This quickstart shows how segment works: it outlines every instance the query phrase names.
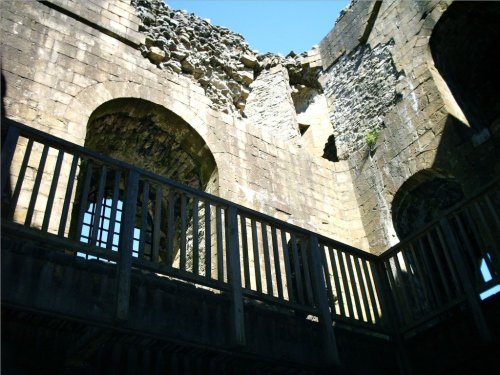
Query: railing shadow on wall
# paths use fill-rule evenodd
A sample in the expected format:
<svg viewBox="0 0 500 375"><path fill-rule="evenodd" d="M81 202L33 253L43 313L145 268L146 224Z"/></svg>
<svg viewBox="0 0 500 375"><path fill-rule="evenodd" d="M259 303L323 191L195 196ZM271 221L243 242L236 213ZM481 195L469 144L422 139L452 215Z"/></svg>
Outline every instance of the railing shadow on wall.
<svg viewBox="0 0 500 375"><path fill-rule="evenodd" d="M136 269L193 283L231 296L232 328L235 345L245 345L244 300L258 300L301 315L317 317L324 330L325 349L332 363L339 363L339 357L333 327L345 327L392 339L403 337L457 304L467 303L473 312L477 326L485 340L490 339L488 328L482 317L479 294L500 283L499 222L499 181L495 182L478 197L470 200L447 216L378 257L341 243L116 160L7 119L2 126L9 126L2 153L2 227L58 246L73 256L116 264L118 275L116 319L126 320L129 308L131 271ZM486 264L490 277L487 281L479 269Z"/></svg>

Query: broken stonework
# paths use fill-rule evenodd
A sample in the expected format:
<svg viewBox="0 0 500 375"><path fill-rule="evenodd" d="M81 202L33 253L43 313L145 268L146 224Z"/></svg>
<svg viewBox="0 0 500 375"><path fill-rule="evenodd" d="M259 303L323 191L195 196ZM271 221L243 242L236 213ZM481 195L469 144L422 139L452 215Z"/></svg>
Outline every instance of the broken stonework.
<svg viewBox="0 0 500 375"><path fill-rule="evenodd" d="M391 50L393 43L379 45L372 48L368 45L359 46L351 55L344 56L319 78L324 88L324 92L330 104L330 118L333 125L333 134L335 138L338 158L342 160L348 159L351 154L366 145L366 135L372 131L378 131L385 127L383 120L385 115L400 98L396 90L396 86L400 74L396 69L392 60Z"/></svg>
<svg viewBox="0 0 500 375"><path fill-rule="evenodd" d="M319 64L312 66L306 53L299 55L292 53L285 58L271 53L260 55L254 52L240 35L224 27L210 25L209 21L182 10L174 10L160 0L133 0L132 4L137 10L138 15L143 23L139 30L146 34L145 45L141 46L142 54L161 69L165 69L190 76L201 85L212 102L212 108L228 113L239 113L243 115L252 82L261 72L282 64L289 72L290 84L301 84L313 87L319 87L317 80Z"/></svg>
<svg viewBox="0 0 500 375"><path fill-rule="evenodd" d="M286 69L280 65L267 70L263 71L255 82L251 86L252 90L248 98L245 111L248 117L255 125L260 126L266 129L274 136L284 139L288 139L293 138L299 135L299 131L297 123L297 117L291 95L291 89L289 85L288 74Z"/></svg>
<svg viewBox="0 0 500 375"><path fill-rule="evenodd" d="M189 75L203 87L208 97L212 100L214 109L221 110L228 113L235 112L237 104L243 100L249 84L253 81L254 75L253 68L248 68L244 62L240 62L240 57L245 56L247 61L256 61L255 53L251 50L241 35L234 33L223 27L213 26L206 20L182 10L174 10L160 0L133 0L132 5L136 7L139 16L143 22L140 31L147 34L145 46L142 46L143 55L160 68ZM165 51L166 56L162 59L158 49Z"/></svg>

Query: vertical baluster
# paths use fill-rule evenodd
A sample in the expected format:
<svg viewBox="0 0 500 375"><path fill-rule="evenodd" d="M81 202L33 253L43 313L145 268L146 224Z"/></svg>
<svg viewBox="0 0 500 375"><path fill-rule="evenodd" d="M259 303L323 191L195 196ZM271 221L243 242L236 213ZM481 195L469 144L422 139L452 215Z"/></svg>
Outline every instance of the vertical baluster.
<svg viewBox="0 0 500 375"><path fill-rule="evenodd" d="M283 297L283 293L282 278L280 264L280 256L278 247L278 243L276 229L273 225L271 228L271 233L273 250L273 254L275 270L276 280L277 284L278 298L282 299Z"/></svg>
<svg viewBox="0 0 500 375"><path fill-rule="evenodd" d="M405 324L408 321L407 316L408 318L407 310L405 307L406 300L401 298L401 294L399 292L400 287L396 282L394 277L393 270L391 266L391 259L397 258L397 254L396 254L384 261L383 265L388 281L388 286L393 298L395 301L395 305L403 308L396 308L395 313L399 318L401 325Z"/></svg>
<svg viewBox="0 0 500 375"><path fill-rule="evenodd" d="M211 248L212 246L211 239L212 241L211 230L211 206L209 202L205 200L204 204L205 208L205 269L206 277L211 279L211 264L212 260L211 256L212 252Z"/></svg>
<svg viewBox="0 0 500 375"><path fill-rule="evenodd" d="M452 296L441 261L439 255L432 237L429 232L425 235L429 243L431 248L431 252L435 262L438 268L438 271L441 282L446 295L446 300L449 301L452 299Z"/></svg>
<svg viewBox="0 0 500 375"><path fill-rule="evenodd" d="M226 216L228 224L227 229L227 256L229 260L228 277L231 283L231 303L233 340L234 346L242 346L246 344L245 331L242 290L241 275L241 269L238 240L238 230L237 211L234 206L229 206L226 212Z"/></svg>
<svg viewBox="0 0 500 375"><path fill-rule="evenodd" d="M404 278L399 261L399 253L405 250L403 249L393 256L396 271L396 275L397 279L395 284L398 288L401 293L403 301L403 305L404 309L403 309L406 313L408 320L410 320L413 318L413 314L409 297L408 286Z"/></svg>
<svg viewBox="0 0 500 375"><path fill-rule="evenodd" d="M333 294L333 290L331 282L331 278L327 260L325 252L325 246L320 244L319 249L321 262L323 270L327 288L328 298L332 313L333 312L335 311L335 299Z"/></svg>
<svg viewBox="0 0 500 375"><path fill-rule="evenodd" d="M494 225L492 225L492 226L496 232L498 237L500 230L500 218L497 211L494 206L488 194L484 194L484 201L487 206L490 213L493 218ZM494 242L498 244L500 242L497 237L497 240ZM498 185L497 188L498 190Z"/></svg>
<svg viewBox="0 0 500 375"><path fill-rule="evenodd" d="M149 182L145 180L143 183L142 196L141 219L139 240L138 257L141 259L145 259L146 236L150 230L148 223L149 209L149 202L150 186ZM151 256L151 253L146 255Z"/></svg>
<svg viewBox="0 0 500 375"><path fill-rule="evenodd" d="M311 281L310 268L309 259L310 255L308 251L309 248L308 243L303 243L299 248L301 254L301 258L303 263L303 274L305 290L307 299L310 306L314 306L315 304L313 291Z"/></svg>
<svg viewBox="0 0 500 375"><path fill-rule="evenodd" d="M428 280L425 276L425 272L423 267L415 250L413 244L409 243L408 246L408 250L409 254L414 261L414 265L416 276L422 286L424 294L425 301L428 303L429 307L434 305L433 297L433 293L431 288L428 284Z"/></svg>
<svg viewBox="0 0 500 375"><path fill-rule="evenodd" d="M163 194L163 190L162 185L159 184L155 186L156 191L155 204L154 216L153 231L152 259L153 262L158 263L159 261L159 255L161 232L162 205Z"/></svg>
<svg viewBox="0 0 500 375"><path fill-rule="evenodd" d="M166 258L168 266L172 266L173 261L174 249L174 242L175 220L175 209L176 197L175 190L171 189L168 196L168 211L167 234L167 254Z"/></svg>
<svg viewBox="0 0 500 375"><path fill-rule="evenodd" d="M369 308L371 312L371 319L374 324L377 324L380 317L378 313L377 303L375 295L374 287L371 280L369 271L367 263L369 263L369 260L361 260L362 268L364 276L365 284L367 288L370 301Z"/></svg>
<svg viewBox="0 0 500 375"><path fill-rule="evenodd" d="M121 175L121 171L116 170L114 174L114 178L111 208L110 212L109 231L108 237L106 245L106 249L111 250L115 248L116 250L119 241L115 241L115 228L117 225L117 221L121 221L122 215L117 213L118 209L118 204L120 200L120 189ZM117 234L119 236L119 230Z"/></svg>
<svg viewBox="0 0 500 375"><path fill-rule="evenodd" d="M386 269L387 262L379 258L375 261L370 261L369 266L373 280L376 296L379 302L381 311L381 315L383 322L380 323L393 329L396 336L399 336L398 326L402 323L401 318L398 325L397 319L401 317L396 310L396 305L395 294L390 292L393 290L391 284L389 275ZM374 308L376 308L376 304L374 302Z"/></svg>
<svg viewBox="0 0 500 375"><path fill-rule="evenodd" d="M475 278L480 280L481 278L479 274L480 271L478 265L477 253L475 253L474 248L472 244L468 234L465 229L463 222L462 223L463 219L460 215L458 212L454 217L456 223L460 234L461 240L460 242L464 244L464 249L466 253L466 257L471 266L470 271L475 277Z"/></svg>
<svg viewBox="0 0 500 375"><path fill-rule="evenodd" d="M351 299L351 294L349 288L349 284L345 267L344 263L343 252L339 250L337 250L337 256L341 273L343 287L344 287L345 296L347 304L346 316L349 315L349 317L354 318L354 310Z"/></svg>
<svg viewBox="0 0 500 375"><path fill-rule="evenodd" d="M192 248L193 254L192 259L193 263L192 268L193 266L193 273L198 276L199 272L199 198L195 196L192 201L193 209L193 218L192 216L193 224L193 239Z"/></svg>
<svg viewBox="0 0 500 375"><path fill-rule="evenodd" d="M289 252L290 250L287 243L285 230L281 230L281 241L283 252L285 269L287 286L288 298L290 301L295 302L296 300L292 286L291 272L291 268Z"/></svg>
<svg viewBox="0 0 500 375"><path fill-rule="evenodd" d="M75 236L80 241L82 230L84 217L87 210L88 200L89 195L90 191L93 172L93 164L92 160L88 160L88 161L85 173L84 184L79 203L79 211L77 224Z"/></svg>
<svg viewBox="0 0 500 375"><path fill-rule="evenodd" d="M186 270L186 258L187 236L187 201L186 194L181 193L181 219L180 242L180 270Z"/></svg>
<svg viewBox="0 0 500 375"><path fill-rule="evenodd" d="M495 238L490 230L490 229L495 226L493 225L487 221L485 217L482 209L480 206L479 202L475 202L472 207L474 208L477 213L477 217L478 216L484 230L485 236L489 239L488 243L492 245L488 246L488 248L493 246L493 244L498 244L499 236L497 231ZM496 214L494 216L496 219Z"/></svg>
<svg viewBox="0 0 500 375"><path fill-rule="evenodd" d="M438 281L436 280L435 273L432 268L430 262L430 257L432 257L431 251L427 248L426 248L422 237L418 241L418 245L420 249L419 255L421 256L424 272L425 277L430 280L429 284L433 295L433 300L436 307L443 301L442 292L438 288Z"/></svg>
<svg viewBox="0 0 500 375"><path fill-rule="evenodd" d="M482 259L484 259L488 266L490 271L495 268L491 263L488 255L488 250L492 250L493 254L493 259L497 266L497 270L500 271L500 250L495 249L498 246L493 246L489 249L478 226L476 221L471 215L471 211L470 207L464 210L465 216L468 222L468 227L472 229L472 231L475 241L478 246L477 251L478 249Z"/></svg>
<svg viewBox="0 0 500 375"><path fill-rule="evenodd" d="M377 261L371 261L370 266L372 273L374 283L381 309L381 313L385 324L392 332L396 346L396 353L401 367L402 373L407 374L413 373L411 363L405 347L405 341L400 330L400 325L403 324L403 317L396 307L398 304L394 290L394 281L391 270L388 260L377 259Z"/></svg>
<svg viewBox="0 0 500 375"><path fill-rule="evenodd" d="M340 284L339 275L339 271L338 271L335 257L334 250L332 247L328 247L330 259L330 262L332 266L332 269L334 281L337 297L339 303L339 307L340 315L342 316L346 316L345 305L344 298L342 294L342 290ZM338 251L337 254L339 254Z"/></svg>
<svg viewBox="0 0 500 375"><path fill-rule="evenodd" d="M481 208L478 201L473 206L477 213L483 228L484 234L482 240L485 245L483 250L482 248L483 257L489 268L491 273L494 273L495 267L500 273L500 250L498 245L500 242L500 226L498 217L487 196L485 196L486 203L489 204L494 219L491 223L487 221ZM489 258L491 257L496 266L494 267Z"/></svg>
<svg viewBox="0 0 500 375"><path fill-rule="evenodd" d="M265 270L266 278L267 294L273 296L273 289L270 265L269 247L267 231L267 225L263 222L261 222L262 237L263 245L263 253Z"/></svg>
<svg viewBox="0 0 500 375"><path fill-rule="evenodd" d="M405 273L404 276L403 282L407 285L406 290L407 291L409 300L408 300L411 307L411 311L414 315L420 307L421 303L421 297L417 291L415 285L416 281L416 276L412 269L414 266L408 259L407 253L409 252L409 244L407 248L406 246L401 252L401 253L406 271L406 275Z"/></svg>
<svg viewBox="0 0 500 375"><path fill-rule="evenodd" d="M325 282L323 269L319 255L320 249L317 235L311 235L309 241L311 260L311 273L314 290L314 296L322 329L324 333L324 340L325 356L331 365L339 365L339 356L336 339L334 333L332 325L331 315L329 307L328 298L325 288Z"/></svg>
<svg viewBox="0 0 500 375"><path fill-rule="evenodd" d="M361 290L361 295L366 318L368 322L372 321L372 317L369 304L368 301L367 293L364 282L363 281L363 275L360 268L359 261L363 261L359 258L355 258L357 257L353 256L353 260L355 265L355 271L357 276L360 292Z"/></svg>
<svg viewBox="0 0 500 375"><path fill-rule="evenodd" d="M301 263L299 257L299 253L297 247L297 240L293 232L291 235L291 240L293 259L293 265L295 277L295 281L296 295L299 303L304 305L305 301L303 287L303 280L302 276Z"/></svg>
<svg viewBox="0 0 500 375"><path fill-rule="evenodd" d="M53 172L53 176L45 210L45 214L42 226L42 231L47 232L50 221L51 214L57 188L59 182L59 178L64 154L63 150L59 150L54 171Z"/></svg>
<svg viewBox="0 0 500 375"><path fill-rule="evenodd" d="M352 297L353 297L356 309L356 313L358 318L358 320L362 320L363 316L361 308L360 299L358 291L358 287L354 273L352 265L352 257L350 254L346 253L345 252L346 264L349 276L350 283L350 287L352 292Z"/></svg>
<svg viewBox="0 0 500 375"><path fill-rule="evenodd" d="M247 231L246 224L246 220L242 213L240 216L241 238L242 243L243 259L244 277L245 281L243 286L248 289L251 289L250 274L249 262L248 245Z"/></svg>
<svg viewBox="0 0 500 375"><path fill-rule="evenodd" d="M37 172L32 191L30 201L28 208L24 225L28 226L31 224L33 216L37 198L38 198L38 194L40 187L41 182L44 172L45 165L49 149L49 145L44 145Z"/></svg>
<svg viewBox="0 0 500 375"><path fill-rule="evenodd" d="M31 154L34 141L33 139L29 139L21 165L18 177L12 196L10 204L10 208L9 217L13 217L17 204L23 183L24 181L27 168ZM3 169L2 172L3 174Z"/></svg>
<svg viewBox="0 0 500 375"><path fill-rule="evenodd" d="M119 245L119 252L117 293L116 318L121 321L127 320L129 307L130 297L131 269L136 210L139 187L139 176L138 172L134 170L130 170L128 174L123 209L122 227Z"/></svg>
<svg viewBox="0 0 500 375"><path fill-rule="evenodd" d="M441 248L445 256L445 259L449 272L451 275L454 288L457 295L461 293L462 291L456 269L452 257L450 253L451 249L449 249L447 245L442 236L442 234L439 228L435 228L437 232L439 241L441 245ZM456 248L457 253L459 250L462 257L463 255L463 251L461 251L461 248Z"/></svg>
<svg viewBox="0 0 500 375"><path fill-rule="evenodd" d="M254 268L256 280L256 287L258 292L262 292L262 281L260 269L259 249L258 242L257 227L255 219L251 219L252 239L253 250L254 260Z"/></svg>
<svg viewBox="0 0 500 375"><path fill-rule="evenodd" d="M97 242L98 233L102 233L103 227L102 229L103 222L104 212L102 205L104 198L104 194L107 176L107 169L104 164L101 168L101 172L98 185L97 195L94 208L94 218L90 235L90 244L95 246Z"/></svg>
<svg viewBox="0 0 500 375"><path fill-rule="evenodd" d="M230 226L229 219L228 210L227 208L223 210L224 222L223 231L224 229L225 245L225 259L226 263L225 274L226 277L228 282L230 282L230 276L229 269L230 265L229 263L230 261L228 253L228 247L227 247L230 241L229 236L230 233L229 228L229 224Z"/></svg>
<svg viewBox="0 0 500 375"><path fill-rule="evenodd" d="M223 264L224 266L223 251L223 244L222 221L222 210L220 206L216 206L216 227L217 249L217 274L219 282L224 282L224 271Z"/></svg>
<svg viewBox="0 0 500 375"><path fill-rule="evenodd" d="M68 215L71 202L71 198L73 193L73 188L75 180L79 159L78 155L73 155L73 159L72 161L66 189L62 212L61 215L61 219L58 231L58 235L62 237L65 233Z"/></svg>
<svg viewBox="0 0 500 375"><path fill-rule="evenodd" d="M471 280L467 273L463 259L457 251L453 251L452 249L458 249L459 245L446 218L440 219L440 225L438 229L439 239L444 241L443 237L447 238L445 246L449 247L454 264L457 268L461 283L463 285L465 294L477 329L478 329L481 339L485 342L490 343L494 341L490 330L484 316L478 294L474 290ZM440 233L442 229L443 234Z"/></svg>

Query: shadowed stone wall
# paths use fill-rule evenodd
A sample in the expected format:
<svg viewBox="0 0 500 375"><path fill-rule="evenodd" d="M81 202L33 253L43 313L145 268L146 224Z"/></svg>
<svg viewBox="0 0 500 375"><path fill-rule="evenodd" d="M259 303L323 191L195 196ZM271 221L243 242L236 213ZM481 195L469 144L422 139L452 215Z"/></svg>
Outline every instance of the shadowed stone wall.
<svg viewBox="0 0 500 375"><path fill-rule="evenodd" d="M340 159L348 160L366 233L372 253L382 252L399 240L393 225L394 214L392 210L394 197L406 182L420 171L426 171L431 174L444 174L455 181L457 192L462 190L467 198L499 175L498 136L494 123L495 105L486 103L500 103L499 95L491 90L491 82L495 82L499 74L490 73L492 64L488 60L489 52L467 54L475 65L457 57L466 46L474 45L473 50L490 51L485 46L499 38L498 29L491 20L492 14L499 14L500 8L498 3L465 4L450 1L406 2L388 0L380 2L353 1L332 30L319 44L324 69L321 80L328 103L335 137L326 145L330 155L336 151ZM489 109L482 111L490 116L488 127L471 128L464 114L474 101L465 99L471 91ZM428 191L418 196L419 213L432 212L431 202L436 203L431 191L423 186L416 191ZM471 69L483 78L475 81L475 90L463 90L470 82ZM433 56L439 56L438 68L451 67L447 71L451 78L438 74ZM458 27L474 18L474 24L482 26ZM427 217L413 217L418 222L429 222ZM465 82L458 96L456 92L459 82ZM372 129L375 137L369 140L365 137ZM447 21L438 28L442 17ZM475 41L471 43L471 35L476 35ZM462 72L460 78L456 74L457 70ZM414 216L419 214L406 212Z"/></svg>

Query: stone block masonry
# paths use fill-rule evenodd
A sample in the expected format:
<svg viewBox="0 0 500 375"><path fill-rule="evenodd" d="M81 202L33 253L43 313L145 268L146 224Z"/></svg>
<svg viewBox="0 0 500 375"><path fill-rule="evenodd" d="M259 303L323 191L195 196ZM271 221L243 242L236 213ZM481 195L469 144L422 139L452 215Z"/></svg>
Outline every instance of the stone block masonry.
<svg viewBox="0 0 500 375"><path fill-rule="evenodd" d="M7 83L6 116L80 145L85 145L88 122L95 110L103 104L118 98L136 98L158 104L181 117L201 136L214 156L219 174L217 191L220 196L265 213L359 247L366 245L358 209L351 204L355 199L352 185L345 181L341 192L334 189L338 175L350 178L348 170L311 154L303 146L298 135L295 143L287 142L264 123L258 123L244 116L241 110L223 110L202 82L203 78L187 71L178 72L161 64L151 63L149 56L153 44L149 45L145 17L126 1L96 1L88 4L92 15L91 22L82 22L77 16L84 5L77 2L59 2L64 12L35 0L19 2L2 2L2 71ZM298 133L287 77L298 82L302 71L310 69L307 64L302 65L300 56L284 58L267 55L258 56L246 49L237 57L239 72L249 72L258 79L276 71L282 71L284 96L287 100L288 119L281 122ZM113 35L93 26L99 22L98 13L113 19L105 10L132 21L138 16L143 18L135 31L143 30L146 35L143 47L139 49L117 37L120 31L107 24ZM238 83L242 89L242 98L250 95L250 74L244 73ZM224 64L210 67L212 73L210 87L215 87L215 72L225 72ZM157 18L172 22L183 17L157 13ZM170 55L178 63L184 50L179 47ZM222 30L213 38L229 38L229 31ZM36 149L32 155L35 160L41 153ZM127 16L110 5L129 12ZM348 218L339 218L341 213L350 213ZM229 85L229 78L224 78L225 85ZM190 34L191 46L196 45ZM192 56L198 53L192 48ZM311 78L304 74L306 81Z"/></svg>
<svg viewBox="0 0 500 375"><path fill-rule="evenodd" d="M250 121L257 126L261 127L272 136L284 139L291 139L300 136L297 120L297 116L291 95L291 90L287 71L283 66L279 65L278 66L262 72L254 83L250 86L251 92L248 98L245 113Z"/></svg>
<svg viewBox="0 0 500 375"><path fill-rule="evenodd" d="M351 55L341 57L323 76L323 86L326 97L333 98L330 108L330 119L333 126L338 158L342 160L348 159L351 154L365 146L368 133L373 132L378 132L385 127L384 117L388 110L401 98L401 94L396 91L396 86L400 75L395 68L390 51L393 43L389 42L385 45L378 45L372 49L369 45L361 46L352 51Z"/></svg>
<svg viewBox="0 0 500 375"><path fill-rule="evenodd" d="M407 180L423 169L439 169L457 177L466 195L498 174L498 163L484 162L494 159L495 145L499 132L492 126L471 138L470 125L443 77L434 65L429 43L437 23L453 4L449 1L408 2L388 1L353 1L318 47L298 55L292 53L285 57L254 52L241 36L184 11L173 10L161 0L91 0L84 2L73 0L1 1L2 73L6 81L5 114L9 117L80 145L85 145L89 121L102 105L118 99L132 98L155 104L177 115L198 133L215 160L219 177L211 181L211 191L235 202L372 252L381 252L398 241L392 221L392 203L395 195ZM366 135L373 131L379 135L369 145L366 141Z"/></svg>
<svg viewBox="0 0 500 375"><path fill-rule="evenodd" d="M405 182L420 171L434 171L457 177L464 192L472 192L482 185L471 184L472 176L478 181L492 181L499 163L482 163L488 159L496 159L491 152L492 141L470 153L473 137L466 139L460 130L467 121L446 83L435 69L429 41L440 19L447 11L452 2L420 2L413 4L395 1L371 2L353 1L332 30L319 44L324 70L319 78L327 100L335 141L328 145L340 158L348 161L371 252L379 253L400 241L394 229L392 201ZM379 136L370 144L365 140L369 131Z"/></svg>

